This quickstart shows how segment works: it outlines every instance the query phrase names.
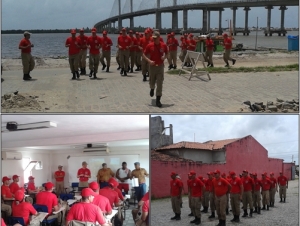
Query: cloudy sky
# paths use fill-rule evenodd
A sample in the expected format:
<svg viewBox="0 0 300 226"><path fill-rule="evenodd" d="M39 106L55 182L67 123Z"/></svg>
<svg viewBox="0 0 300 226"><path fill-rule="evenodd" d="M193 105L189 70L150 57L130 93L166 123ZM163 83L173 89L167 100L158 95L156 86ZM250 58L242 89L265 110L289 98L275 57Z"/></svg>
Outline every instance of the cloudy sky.
<svg viewBox="0 0 300 226"><path fill-rule="evenodd" d="M2 30L13 29L63 29L87 27L91 27L96 23L109 17L115 0L28 0L24 1L10 0L2 0ZM249 26L256 26L256 18L259 17L259 27L265 27L267 22L267 10L263 8L253 8L249 13ZM285 18L285 27L298 27L298 7L288 7ZM196 10L188 12L189 27L202 27L202 11ZM155 16L151 15L135 18L135 26L151 27L155 26ZM276 27L280 27L280 12L276 6L272 11L272 21L271 26ZM244 27L244 23L245 13L241 7L237 12L237 27ZM223 11L222 27L227 27L226 19L232 19L232 12L229 8ZM171 13L162 15L162 27L171 27ZM211 27L218 27L218 12L211 12ZM179 27L182 27L182 10L179 13ZM134 9L137 9L141 0L132 0L135 2ZM123 26L129 26L129 20L123 20ZM126 1L122 0L122 7L123 9ZM160 0L163 2L170 0ZM193 0L184 0L188 2Z"/></svg>
<svg viewBox="0 0 300 226"><path fill-rule="evenodd" d="M298 130L299 123L297 115L161 115L162 119L165 123L165 127L168 127L171 123L173 126L173 142L176 143L182 141L194 141L194 133L196 142L204 142L210 140L220 140L225 139L240 138L251 135L268 150L269 157L281 158L288 162L292 162L292 155L298 165ZM165 131L169 134L169 128Z"/></svg>

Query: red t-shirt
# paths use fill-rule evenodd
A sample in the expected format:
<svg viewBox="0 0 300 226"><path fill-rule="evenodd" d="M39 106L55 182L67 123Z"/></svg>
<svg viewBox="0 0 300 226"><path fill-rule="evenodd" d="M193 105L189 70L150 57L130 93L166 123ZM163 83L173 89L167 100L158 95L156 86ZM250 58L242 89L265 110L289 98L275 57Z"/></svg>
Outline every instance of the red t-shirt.
<svg viewBox="0 0 300 226"><path fill-rule="evenodd" d="M276 178L272 177L274 178L269 178L269 180L270 180L272 184L271 183L271 188L275 188L277 183L277 182Z"/></svg>
<svg viewBox="0 0 300 226"><path fill-rule="evenodd" d="M263 191L268 190L270 190L271 186L271 181L270 180L266 178L267 179L262 179L261 181L262 185L262 189Z"/></svg>
<svg viewBox="0 0 300 226"><path fill-rule="evenodd" d="M91 174L90 170L87 168L83 169L85 168L80 168L77 173L77 175L83 174L86 175L90 176ZM79 179L79 181L83 182L88 181L89 178L84 176L80 176Z"/></svg>
<svg viewBox="0 0 300 226"><path fill-rule="evenodd" d="M57 176L64 176L61 178L62 177L56 178L57 183L58 182L64 181L65 172L63 171L56 171L55 174Z"/></svg>
<svg viewBox="0 0 300 226"><path fill-rule="evenodd" d="M143 205L142 208L142 212L144 212L147 213L145 212L149 213L149 200L146 200ZM145 221L147 222L147 226L148 224L149 215L148 213L146 220Z"/></svg>
<svg viewBox="0 0 300 226"><path fill-rule="evenodd" d="M67 45L69 45L70 43L69 50L69 55L74 55L79 53L80 51L81 45L80 38L79 40L76 36L75 38L69 37L68 39L67 37L66 44Z"/></svg>
<svg viewBox="0 0 300 226"><path fill-rule="evenodd" d="M31 53L31 44L30 40L28 40L24 38L20 41L19 46L20 47L24 47L30 45L30 47L23 49L21 49L21 52L24 53Z"/></svg>
<svg viewBox="0 0 300 226"><path fill-rule="evenodd" d="M78 220L79 221L96 223L96 221L100 224L105 224L105 219L101 210L99 207L91 203L85 203L81 202L72 206L66 218L66 221Z"/></svg>
<svg viewBox="0 0 300 226"><path fill-rule="evenodd" d="M212 39L206 39L206 46L207 50L213 50L214 48L214 43Z"/></svg>
<svg viewBox="0 0 300 226"><path fill-rule="evenodd" d="M108 37L102 37L102 50L105 51L109 51L111 50L111 46L109 46L113 44L111 39Z"/></svg>
<svg viewBox="0 0 300 226"><path fill-rule="evenodd" d="M191 196L194 197L201 197L202 195L202 187L205 186L203 182L200 179L196 178L195 179L190 181L191 191Z"/></svg>
<svg viewBox="0 0 300 226"><path fill-rule="evenodd" d="M136 46L137 44L136 50L137 52L141 52L140 48L138 47L142 47L142 38L138 37L140 38L136 38Z"/></svg>
<svg viewBox="0 0 300 226"><path fill-rule="evenodd" d="M120 189L118 188L114 188L114 189L118 194L118 198L123 201L124 199L123 195Z"/></svg>
<svg viewBox="0 0 300 226"><path fill-rule="evenodd" d="M118 45L122 48L118 48L121 50L125 50L129 49L127 47L131 46L132 39L128 36L127 35L125 36L122 35L118 37Z"/></svg>
<svg viewBox="0 0 300 226"><path fill-rule="evenodd" d="M93 36L88 37L88 44L90 47L90 54L100 54L100 48L98 48L102 43L102 39L98 36L96 35L95 37Z"/></svg>
<svg viewBox="0 0 300 226"><path fill-rule="evenodd" d="M30 214L36 214L37 212L31 204L27 202L21 202L21 203L17 205L14 200L12 207L12 216L15 217L23 217L26 226L27 225L29 224L29 218Z"/></svg>
<svg viewBox="0 0 300 226"><path fill-rule="evenodd" d="M277 180L278 182L281 186L285 186L287 181L288 181L286 177L284 176L279 176Z"/></svg>
<svg viewBox="0 0 300 226"><path fill-rule="evenodd" d="M181 195L180 194L180 188L182 188L182 182L181 184L180 180L177 179L173 180L174 179L170 180L171 194L172 197L177 196Z"/></svg>
<svg viewBox="0 0 300 226"><path fill-rule="evenodd" d="M191 51L195 51L196 45L196 41L193 39L188 39L187 41L187 45L188 43L187 49Z"/></svg>
<svg viewBox="0 0 300 226"><path fill-rule="evenodd" d="M81 45L81 47L81 49L86 50L87 48L88 40L88 36L84 35L81 37L80 35L76 37L80 40ZM82 47L82 46L86 46L84 47Z"/></svg>
<svg viewBox="0 0 300 226"><path fill-rule="evenodd" d="M152 43L153 39L151 36L148 40L145 36L144 38L141 39L141 45L143 49L144 52L145 50L148 45L148 44Z"/></svg>
<svg viewBox="0 0 300 226"><path fill-rule="evenodd" d="M149 192L147 192L142 198L141 200L144 201L149 200Z"/></svg>
<svg viewBox="0 0 300 226"><path fill-rule="evenodd" d="M234 194L239 194L241 191L240 187L242 184L242 182L240 178L236 177L233 179L231 179L229 183L230 183L232 187L231 189L231 193Z"/></svg>
<svg viewBox="0 0 300 226"><path fill-rule="evenodd" d="M144 51L145 56L146 55L150 55L150 60L155 62L155 65L159 65L163 64L163 60L161 58L164 54L168 54L168 49L166 44L162 42L158 43L160 44L156 44L153 42L149 44Z"/></svg>
<svg viewBox="0 0 300 226"><path fill-rule="evenodd" d="M34 182L29 182L28 185L28 189L31 190L35 190L36 189L35 186Z"/></svg>
<svg viewBox="0 0 300 226"><path fill-rule="evenodd" d="M188 39L185 38L181 40L181 46L180 46L182 50L186 50L187 49L188 41L187 43Z"/></svg>
<svg viewBox="0 0 300 226"><path fill-rule="evenodd" d="M110 203L111 207L113 207L113 204L117 204L119 201L118 194L117 192L113 190L108 187L105 187L99 190L99 194L104 196L107 197Z"/></svg>
<svg viewBox="0 0 300 226"><path fill-rule="evenodd" d="M254 183L254 190L256 191L260 191L261 183L262 182L258 179L253 179Z"/></svg>
<svg viewBox="0 0 300 226"><path fill-rule="evenodd" d="M212 182L213 184L214 192L216 196L222 196L226 194L228 190L228 188L229 182L226 180L222 178L216 179L215 177Z"/></svg>
<svg viewBox="0 0 300 226"><path fill-rule="evenodd" d="M208 178L205 183L206 191L212 192L212 179L210 179Z"/></svg>
<svg viewBox="0 0 300 226"><path fill-rule="evenodd" d="M12 194L16 194L14 193L20 189L20 188L18 184L19 183L13 182L9 185L9 188Z"/></svg>
<svg viewBox="0 0 300 226"><path fill-rule="evenodd" d="M110 212L112 209L111 205L108 199L108 198L105 197L101 195L98 195L94 197L93 204L94 204L99 207L102 211L104 213Z"/></svg>
<svg viewBox="0 0 300 226"><path fill-rule="evenodd" d="M2 217L1 220L2 218L1 223L2 226L6 226L5 222L4 221Z"/></svg>
<svg viewBox="0 0 300 226"><path fill-rule="evenodd" d="M252 187L254 184L253 179L251 177L247 176L248 177L244 177L240 178L242 179L242 181L244 188L244 192L251 191L252 191Z"/></svg>
<svg viewBox="0 0 300 226"><path fill-rule="evenodd" d="M167 46L169 47L169 51L177 51L177 47L179 44L177 39L175 38L169 38L167 41Z"/></svg>
<svg viewBox="0 0 300 226"><path fill-rule="evenodd" d="M52 209L53 207L58 205L58 203L56 195L50 192L44 191L42 191L36 195L36 204L42 205L46 205L48 208L48 212L49 214L52 213Z"/></svg>
<svg viewBox="0 0 300 226"><path fill-rule="evenodd" d="M229 49L229 51L232 47L232 40L229 38L224 38L224 43L225 49Z"/></svg>
<svg viewBox="0 0 300 226"><path fill-rule="evenodd" d="M1 195L6 197L7 198L12 198L13 196L11 195L13 195L9 187L10 186L2 185L1 188Z"/></svg>
<svg viewBox="0 0 300 226"><path fill-rule="evenodd" d="M135 47L137 44L137 39L134 37L132 37L128 36L131 38L132 44L133 46L134 44L134 47L130 47L130 52L132 52L136 51L136 47Z"/></svg>

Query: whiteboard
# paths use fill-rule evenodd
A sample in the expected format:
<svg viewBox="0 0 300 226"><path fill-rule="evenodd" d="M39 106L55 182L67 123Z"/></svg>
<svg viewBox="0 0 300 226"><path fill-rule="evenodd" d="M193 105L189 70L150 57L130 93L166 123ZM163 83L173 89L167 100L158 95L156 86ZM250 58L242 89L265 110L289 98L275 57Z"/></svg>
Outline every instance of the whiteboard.
<svg viewBox="0 0 300 226"><path fill-rule="evenodd" d="M106 163L108 168L111 168L115 174L117 170L122 167L122 162L126 162L127 164L127 168L131 170L131 171L134 170L134 163L140 161L139 159L139 155L137 154L135 155L124 155L102 156L81 156L71 157L68 159L69 183L75 182L79 182L79 179L77 177L77 172L82 166L82 161L86 161L88 164L87 168L90 169L91 173L91 178L89 178L89 182L96 181L98 181L96 177L99 169L101 169L103 163ZM142 165L141 166L143 169Z"/></svg>

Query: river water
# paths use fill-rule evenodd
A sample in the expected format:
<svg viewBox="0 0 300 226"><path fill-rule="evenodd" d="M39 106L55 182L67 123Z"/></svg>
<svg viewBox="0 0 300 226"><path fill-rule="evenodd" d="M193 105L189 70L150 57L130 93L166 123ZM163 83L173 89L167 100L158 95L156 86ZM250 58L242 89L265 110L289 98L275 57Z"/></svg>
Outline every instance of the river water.
<svg viewBox="0 0 300 226"><path fill-rule="evenodd" d="M68 50L65 46L65 40L71 35L67 33L60 33L56 34L50 33L48 34L31 34L31 41L33 45L34 43L34 48L32 48L32 55L38 57L64 57L68 55ZM22 34L2 34L2 54L1 58L20 58L20 51L18 48L19 43L23 36ZM284 49L286 50L288 45L288 40L287 36L278 36L277 34L273 34L273 36L264 36L263 31L259 31L257 37L257 47ZM235 39L232 43L243 43L244 47L251 48L255 48L256 36L256 32L252 31L248 36L244 36L240 34L234 37ZM109 34L109 36L112 40L114 44L112 48L112 55L115 55L116 49L117 34ZM288 31L287 35L292 35L294 36L299 35L299 31ZM166 35L162 35L163 39L166 40ZM175 37L179 38L179 34ZM90 34L86 34L89 36Z"/></svg>

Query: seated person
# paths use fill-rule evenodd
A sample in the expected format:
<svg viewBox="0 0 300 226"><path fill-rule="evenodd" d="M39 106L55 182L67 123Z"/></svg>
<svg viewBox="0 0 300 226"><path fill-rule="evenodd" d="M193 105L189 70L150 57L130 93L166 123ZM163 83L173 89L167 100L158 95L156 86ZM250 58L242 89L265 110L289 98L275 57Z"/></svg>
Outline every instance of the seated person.
<svg viewBox="0 0 300 226"><path fill-rule="evenodd" d="M66 218L66 226L70 226L70 221L75 220L85 222L90 222L96 224L97 221L101 226L109 226L113 225L110 223L106 223L106 219L105 219L101 210L98 206L92 204L94 197L98 195L89 188L84 188L81 193L82 198L80 203L75 204L71 207L69 212Z"/></svg>
<svg viewBox="0 0 300 226"><path fill-rule="evenodd" d="M32 176L31 176L27 179L29 180L28 185L28 189L27 187L28 193L29 194L35 194L39 192L39 189L35 187L34 179L36 179Z"/></svg>
<svg viewBox="0 0 300 226"><path fill-rule="evenodd" d="M23 191L22 190L18 190L15 194L15 200L12 205L12 216L15 217L23 217L25 225L26 226L30 223L29 220L29 218L30 214L34 215L38 215L38 213L30 203L26 202L25 201L25 195Z"/></svg>
<svg viewBox="0 0 300 226"><path fill-rule="evenodd" d="M12 194L9 188L9 184L10 178L9 178L5 176L2 179L3 185L1 187L1 195L3 200L5 204L7 204L11 205L13 200L14 200L14 194Z"/></svg>
<svg viewBox="0 0 300 226"><path fill-rule="evenodd" d="M138 216L139 211L141 215L142 211L142 209L145 202L145 201L149 200L149 192L147 192L142 198L138 204L138 208L132 210L132 216L134 221L136 221L142 218L140 217L142 216Z"/></svg>
<svg viewBox="0 0 300 226"><path fill-rule="evenodd" d="M13 178L13 181L9 186L11 193L14 194L19 190L20 190L21 188L24 193L24 188L19 187L18 183L19 181L19 176L17 175L13 175L12 180ZM30 203L33 204L33 199L31 197L27 197L26 196L25 201Z"/></svg>
<svg viewBox="0 0 300 226"><path fill-rule="evenodd" d="M125 198L122 193L120 189L118 188L119 184L116 180L115 180L113 184L114 186L113 185L113 190L117 192L118 194L119 199L122 201L126 200L125 199Z"/></svg>
<svg viewBox="0 0 300 226"><path fill-rule="evenodd" d="M103 213L103 214L110 215L112 212L112 208L110 203L108 199L108 198L105 197L99 194L99 184L96 182L92 182L89 184L89 188L90 188L98 195L94 197L94 199L92 203L99 207Z"/></svg>
<svg viewBox="0 0 300 226"><path fill-rule="evenodd" d="M108 182L109 184L108 186L103 188L99 190L99 194L104 196L108 198L110 202L112 209L114 206L116 207L120 206L118 195L118 193L113 189L115 181L115 179L114 178L110 178Z"/></svg>

